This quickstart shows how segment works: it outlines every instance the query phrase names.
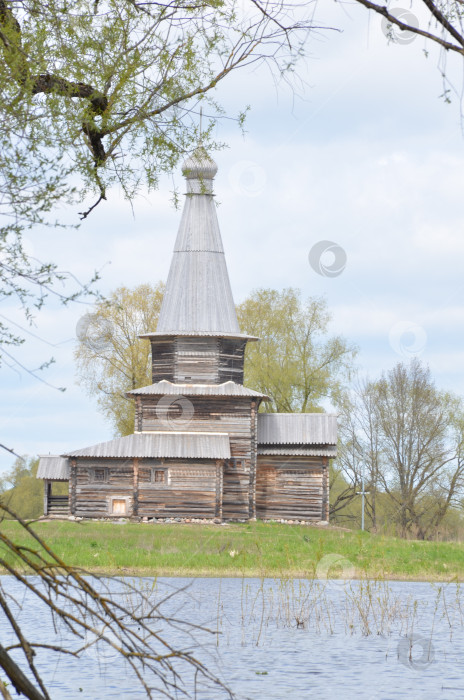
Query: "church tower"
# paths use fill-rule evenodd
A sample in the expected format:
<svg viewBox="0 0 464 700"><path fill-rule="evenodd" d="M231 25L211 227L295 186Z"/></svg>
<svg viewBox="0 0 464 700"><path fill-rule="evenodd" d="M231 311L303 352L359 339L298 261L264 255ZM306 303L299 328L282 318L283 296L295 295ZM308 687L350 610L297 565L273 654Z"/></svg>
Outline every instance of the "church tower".
<svg viewBox="0 0 464 700"><path fill-rule="evenodd" d="M198 147L191 157L186 160L183 167L187 188L185 205L176 240L163 302L156 332L142 336L150 339L152 346L152 382L166 380L176 383L199 384L220 384L230 381L243 384L244 353L247 341L257 339L241 334L238 324L216 212L213 191L213 179L217 172L217 166L202 147Z"/></svg>
<svg viewBox="0 0 464 700"><path fill-rule="evenodd" d="M226 461L223 475L222 516L229 519L247 519L255 517L255 487L257 456L257 415L260 402L267 397L243 386L244 359L246 343L257 339L240 332L234 304L214 201L213 180L217 172L216 164L201 146L184 162L182 170L186 180L186 199L176 240L161 311L156 331L140 336L150 340L152 351L152 386L129 392L137 401L135 430L142 433L162 429L167 420L174 431L178 426L191 433L223 432L229 435L231 458Z"/></svg>

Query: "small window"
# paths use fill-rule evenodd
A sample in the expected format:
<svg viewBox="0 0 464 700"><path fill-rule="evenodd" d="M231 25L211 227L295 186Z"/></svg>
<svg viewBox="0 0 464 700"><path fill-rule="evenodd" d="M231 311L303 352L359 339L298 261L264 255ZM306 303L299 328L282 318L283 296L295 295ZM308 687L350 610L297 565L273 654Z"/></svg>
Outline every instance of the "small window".
<svg viewBox="0 0 464 700"><path fill-rule="evenodd" d="M89 477L93 482L102 483L108 482L108 478L109 474L108 472L108 468L104 467L95 467L89 471Z"/></svg>
<svg viewBox="0 0 464 700"><path fill-rule="evenodd" d="M168 470L155 467L145 467L139 469L139 487L147 486L151 484L155 484L158 486L167 485L169 482Z"/></svg>
<svg viewBox="0 0 464 700"><path fill-rule="evenodd" d="M112 499L112 513L116 515L126 515L127 511L127 504L125 499Z"/></svg>

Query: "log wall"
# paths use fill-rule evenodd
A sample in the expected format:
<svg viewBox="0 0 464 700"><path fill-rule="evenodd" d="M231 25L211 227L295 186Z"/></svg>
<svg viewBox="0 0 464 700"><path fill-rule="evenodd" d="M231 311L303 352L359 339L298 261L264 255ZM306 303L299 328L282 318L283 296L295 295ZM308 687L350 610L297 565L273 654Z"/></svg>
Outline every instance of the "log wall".
<svg viewBox="0 0 464 700"><path fill-rule="evenodd" d="M239 339L229 339L210 337L180 337L174 338L152 339L152 381L155 383L164 379L176 383L218 384L231 380L243 385L244 356L246 341Z"/></svg>
<svg viewBox="0 0 464 700"><path fill-rule="evenodd" d="M219 342L218 373L218 379L219 383L230 381L243 385L244 375L244 361L246 341L241 340L221 338Z"/></svg>
<svg viewBox="0 0 464 700"><path fill-rule="evenodd" d="M227 433L230 437L231 460L227 461L224 472L222 512L224 519L247 519L254 516L254 479L256 459L256 427L257 401L247 397L189 397L179 397L167 409L164 397L143 397L141 416L142 431L159 431L218 432Z"/></svg>
<svg viewBox="0 0 464 700"><path fill-rule="evenodd" d="M257 462L256 497L256 514L259 519L277 519L326 520L325 505L323 497L324 485L324 475L327 471L323 464L323 458L309 457L258 455Z"/></svg>
<svg viewBox="0 0 464 700"><path fill-rule="evenodd" d="M81 458L76 460L76 466L72 470L75 481L75 495L73 501L73 514L79 517L130 517L133 513L134 477L134 472L132 460L103 459L91 460ZM126 501L126 513L112 513L112 499L122 500ZM105 470L105 480L101 481L95 480L95 470L101 470Z"/></svg>
<svg viewBox="0 0 464 700"><path fill-rule="evenodd" d="M147 479L139 481L138 504L138 515L144 517L182 517L215 518L217 509L216 503L217 497L217 465L216 460L190 460L182 462L178 460L163 460L163 466L166 470L166 481L162 483L150 483ZM140 460L140 473L146 468L150 460ZM160 466L155 468L160 471Z"/></svg>
<svg viewBox="0 0 464 700"><path fill-rule="evenodd" d="M101 518L122 517L188 517L211 518L220 517L222 505L222 479L223 461L213 460L160 460L138 459L123 460L111 459L89 460L79 459L76 463L71 477L75 479L74 515L81 517ZM105 481L95 481L95 470L104 471ZM125 503L125 512L121 512L121 503ZM163 474L163 479L158 480L158 474ZM119 509L115 511L115 499Z"/></svg>
<svg viewBox="0 0 464 700"><path fill-rule="evenodd" d="M175 339L157 339L155 340L151 340L152 362L152 379L153 383L163 380L174 382L175 368L174 358L175 352Z"/></svg>

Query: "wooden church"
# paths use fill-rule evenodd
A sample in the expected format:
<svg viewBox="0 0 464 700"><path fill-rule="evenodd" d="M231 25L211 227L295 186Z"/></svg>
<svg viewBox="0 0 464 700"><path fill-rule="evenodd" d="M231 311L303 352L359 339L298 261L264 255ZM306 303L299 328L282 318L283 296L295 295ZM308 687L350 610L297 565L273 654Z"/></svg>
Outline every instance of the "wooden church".
<svg viewBox="0 0 464 700"><path fill-rule="evenodd" d="M44 480L44 515L64 515L87 518L176 519L209 519L217 521L260 519L311 521L328 521L328 459L336 457L337 429L336 415L260 413L259 407L268 397L243 385L246 343L259 340L240 332L231 290L213 196L213 180L218 167L201 146L182 166L188 188L157 329L142 336L152 344L152 384L129 392L136 405L134 433L61 455L41 456L37 477ZM53 495L53 482L69 481L69 496Z"/></svg>

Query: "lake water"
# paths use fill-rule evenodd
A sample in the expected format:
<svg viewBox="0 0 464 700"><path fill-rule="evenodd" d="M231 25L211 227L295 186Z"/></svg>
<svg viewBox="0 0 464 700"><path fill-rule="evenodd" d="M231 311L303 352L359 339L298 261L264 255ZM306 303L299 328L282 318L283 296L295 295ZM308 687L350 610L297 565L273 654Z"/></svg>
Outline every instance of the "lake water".
<svg viewBox="0 0 464 700"><path fill-rule="evenodd" d="M130 579L158 600L180 587L187 587L162 604L164 612L214 630L216 635L199 630L190 635L178 628L160 629L176 647L191 651L232 690L238 699L306 700L313 697L322 700L340 697L361 700L464 698L464 592L457 585L401 582L378 583L333 581L282 581L247 579L160 579ZM53 700L135 698L147 697L137 685L132 672L112 648L98 643L85 650L79 659L42 650L37 652L37 663ZM47 612L17 581L3 576L0 583L4 592L13 597L16 619L31 641L53 644L58 642L76 648L66 629L54 629ZM199 682L196 696L202 700L220 700L228 695L220 688ZM6 646L12 639L10 627L1 617L1 644ZM191 672L184 675L187 690L193 694L194 681ZM20 663L20 652L12 652ZM159 691L153 697L163 697Z"/></svg>

